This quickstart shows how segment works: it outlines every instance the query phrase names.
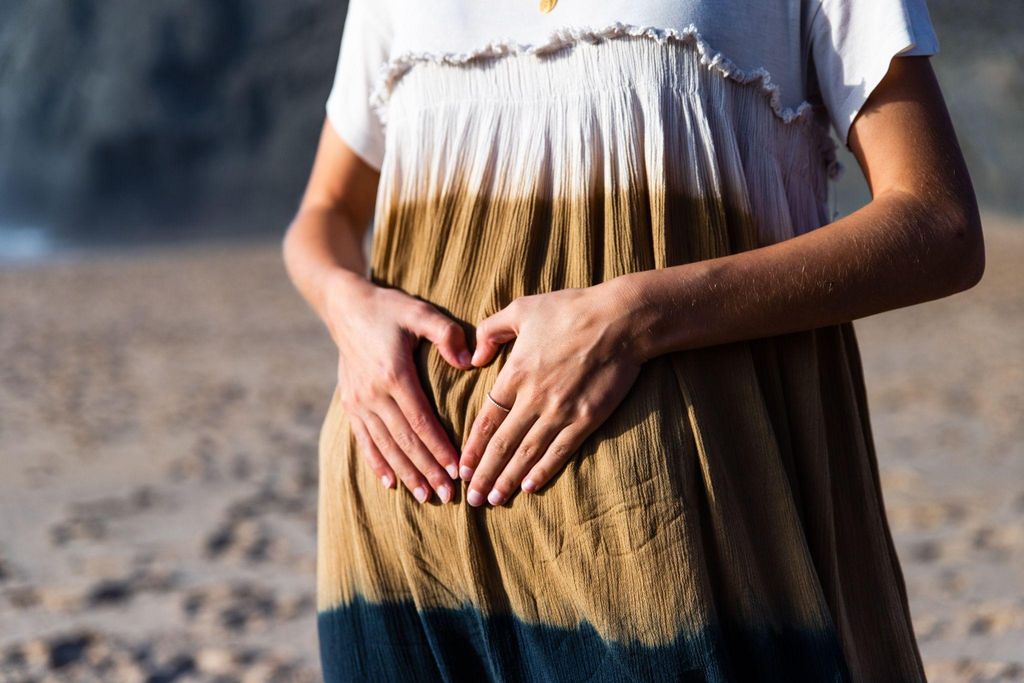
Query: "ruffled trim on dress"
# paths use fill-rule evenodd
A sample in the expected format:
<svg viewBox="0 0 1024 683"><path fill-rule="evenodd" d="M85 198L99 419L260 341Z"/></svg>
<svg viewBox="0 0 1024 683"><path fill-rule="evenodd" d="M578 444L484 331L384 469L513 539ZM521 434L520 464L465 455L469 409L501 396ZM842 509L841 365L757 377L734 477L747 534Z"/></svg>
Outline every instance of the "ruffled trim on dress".
<svg viewBox="0 0 1024 683"><path fill-rule="evenodd" d="M598 43L604 40L626 37L642 37L652 39L662 44L671 41L694 45L699 53L701 63L722 76L743 84L756 83L768 97L773 112L785 123L792 123L808 116L814 104L804 99L796 108L782 108L779 84L772 82L770 72L763 67L745 71L712 47L701 36L696 26L692 24L681 30L651 26L640 26L615 22L601 29L582 27L565 27L557 29L542 43L524 44L509 40L495 41L468 52L422 52L408 51L382 64L370 98L370 104L380 119L385 120L388 101L394 87L404 74L416 64L424 62L453 65L464 65L474 61L520 54L545 55L582 42Z"/></svg>
<svg viewBox="0 0 1024 683"><path fill-rule="evenodd" d="M419 62L460 66L483 60L518 55L547 55L583 42L594 44L607 40L629 37L640 37L653 40L661 44L672 41L695 46L701 63L711 71L738 83L759 88L766 96L772 112L785 124L803 122L811 117L814 107L812 102L805 100L794 108L782 106L780 86L772 81L770 72L763 67L747 70L740 68L721 52L716 50L703 38L695 25L691 24L681 30L646 25L642 26L615 22L599 29L584 27L562 27L553 31L545 41L538 43L519 43L512 40L493 41L468 52L424 52L408 51L389 60L380 66L369 100L370 106L382 124L386 124L388 105L392 91L404 75ZM822 150L827 168L827 177L835 179L843 173L843 167L836 157L835 144L827 135L828 141L822 140Z"/></svg>

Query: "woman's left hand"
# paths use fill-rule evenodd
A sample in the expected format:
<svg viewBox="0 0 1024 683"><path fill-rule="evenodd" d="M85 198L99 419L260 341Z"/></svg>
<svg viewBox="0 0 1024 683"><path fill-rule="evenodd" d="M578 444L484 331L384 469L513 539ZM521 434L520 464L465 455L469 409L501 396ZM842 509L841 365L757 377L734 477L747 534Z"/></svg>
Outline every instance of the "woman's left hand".
<svg viewBox="0 0 1024 683"><path fill-rule="evenodd" d="M491 362L502 344L516 340L489 394L495 401L511 409L507 412L486 399L467 436L460 459L460 477L469 482L468 503L478 507L485 499L493 505L503 504L519 486L526 492L536 492L557 473L581 444L618 406L637 377L644 360L634 343L638 335L630 315L630 293L620 281L610 280L599 285L521 297L477 325L473 365L479 367Z"/></svg>

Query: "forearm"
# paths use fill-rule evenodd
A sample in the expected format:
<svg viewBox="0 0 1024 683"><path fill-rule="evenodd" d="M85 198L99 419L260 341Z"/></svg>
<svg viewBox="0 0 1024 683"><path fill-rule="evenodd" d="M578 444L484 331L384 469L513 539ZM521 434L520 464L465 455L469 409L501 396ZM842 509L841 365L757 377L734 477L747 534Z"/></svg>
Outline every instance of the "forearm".
<svg viewBox="0 0 1024 683"><path fill-rule="evenodd" d="M976 212L953 204L943 207L928 206L906 193L893 192L877 198L863 208L835 222L780 243L716 259L626 275L611 281L631 312L635 337L631 342L643 359L669 352L825 326L949 295L974 285L983 267L983 249Z"/></svg>
<svg viewBox="0 0 1024 683"><path fill-rule="evenodd" d="M283 257L288 274L296 288L319 317L326 322L326 294L329 289L340 285L358 287L371 285L366 276L367 266L363 251L360 233L344 213L318 207L311 207L300 211L289 226L282 244Z"/></svg>

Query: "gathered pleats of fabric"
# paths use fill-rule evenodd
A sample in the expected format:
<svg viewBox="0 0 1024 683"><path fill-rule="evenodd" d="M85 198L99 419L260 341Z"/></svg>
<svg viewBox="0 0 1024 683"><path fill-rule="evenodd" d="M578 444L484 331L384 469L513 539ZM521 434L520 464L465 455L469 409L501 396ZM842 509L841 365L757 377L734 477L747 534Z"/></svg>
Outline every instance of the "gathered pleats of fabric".
<svg viewBox="0 0 1024 683"><path fill-rule="evenodd" d="M624 400L542 492L516 495L506 506L473 508L457 493L453 503L420 505L407 490L384 490L360 457L336 392L321 432L318 597L325 668L340 679L430 662L430 678L589 680L924 680L901 575L885 517L854 329L848 324L668 354L648 362ZM622 274L715 258L792 238L826 223L827 180L834 171L834 147L814 107L782 116L758 81L742 82L706 65L693 43L624 36L612 40L575 43L545 54L509 54L458 64L424 61L407 70L389 92L387 142L376 207L371 278L430 302L472 331L474 324L521 296L599 283ZM421 382L454 444L461 444L507 356L507 346L488 368L458 371L425 342L415 351Z"/></svg>

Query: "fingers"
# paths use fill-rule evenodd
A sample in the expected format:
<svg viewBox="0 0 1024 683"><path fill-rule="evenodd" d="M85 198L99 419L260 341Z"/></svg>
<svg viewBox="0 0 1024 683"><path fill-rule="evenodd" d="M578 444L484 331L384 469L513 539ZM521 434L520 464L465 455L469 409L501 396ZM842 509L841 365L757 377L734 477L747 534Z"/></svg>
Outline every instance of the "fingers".
<svg viewBox="0 0 1024 683"><path fill-rule="evenodd" d="M352 414L349 419L352 430L357 442L359 452L368 463L372 470L385 488L391 488L396 480L394 472L375 444L361 418Z"/></svg>
<svg viewBox="0 0 1024 683"><path fill-rule="evenodd" d="M386 488L398 476L421 503L428 500L432 488L443 502L448 503L454 495L453 479L457 478L458 453L443 429L410 362L390 369L375 388L345 392L343 398L345 409L355 418L353 429L365 457ZM381 459L389 469L382 469Z"/></svg>
<svg viewBox="0 0 1024 683"><path fill-rule="evenodd" d="M548 446L543 455L530 469L522 483L522 490L531 493L537 492L555 476L565 465L582 444L589 433L593 431L593 427L586 428L577 423L570 425L557 434Z"/></svg>
<svg viewBox="0 0 1024 683"><path fill-rule="evenodd" d="M422 339L431 341L448 364L460 369L472 369L464 327L428 303L392 289L380 289L382 300L396 304L396 314L377 325L371 318L356 320L372 329L380 328L377 336L361 335L359 325L337 336L339 351L338 385L343 388L342 406L353 419L352 429L361 453L386 488L399 477L420 502L428 500L432 488L443 502L449 502L454 494L453 480L458 478L458 453L443 427L423 388L410 350Z"/></svg>
<svg viewBox="0 0 1024 683"><path fill-rule="evenodd" d="M479 463L472 475L466 500L470 505L477 506L483 503L485 499L493 505L499 505L506 499L500 490L493 489L494 482L502 472L528 432L536 420L537 414L521 406L513 405L512 411L505 417L487 442Z"/></svg>
<svg viewBox="0 0 1024 683"><path fill-rule="evenodd" d="M428 483L432 489L436 491L441 500L446 503L451 500L454 488L451 478L420 440L397 404L391 399L385 399L377 405L377 415L384 423L392 440ZM421 493L413 488L414 495L423 503L429 495L429 491L421 497Z"/></svg>
<svg viewBox="0 0 1024 683"><path fill-rule="evenodd" d="M507 501L524 482L525 477L541 459L551 444L564 427L562 423L541 418L537 420L523 438L519 446L493 485L491 491L486 492L488 501L495 505L499 505ZM523 486L524 491L533 492L538 487L532 478L529 486Z"/></svg>
<svg viewBox="0 0 1024 683"><path fill-rule="evenodd" d="M458 454L435 414L417 378L412 376L405 381L400 381L393 391L392 395L413 431L430 452L436 462L442 466L453 480L458 478Z"/></svg>
<svg viewBox="0 0 1024 683"><path fill-rule="evenodd" d="M385 459L403 483L413 494L419 502L424 503L429 499L431 486L423 474L412 461L392 436L386 424L378 415L370 413L364 416L364 422L370 435Z"/></svg>
<svg viewBox="0 0 1024 683"><path fill-rule="evenodd" d="M470 369L471 365L471 356L466 342L465 331L462 326L440 312L434 306L423 302L417 313L407 324L409 331L432 342L446 362L459 369Z"/></svg>
<svg viewBox="0 0 1024 683"><path fill-rule="evenodd" d="M476 346L472 358L472 365L478 367L484 366L492 360L500 347L518 336L518 323L520 304L518 298L496 313L486 318L477 325L476 332Z"/></svg>
<svg viewBox="0 0 1024 683"><path fill-rule="evenodd" d="M495 405L485 397L483 404L474 421L467 437L462 447L462 452L459 460L460 466L459 475L467 482L471 480L489 442L509 413ZM495 386L491 395L503 405L508 406L512 405L514 400L508 402L498 397L503 396Z"/></svg>

